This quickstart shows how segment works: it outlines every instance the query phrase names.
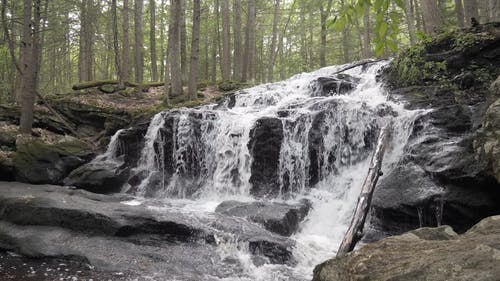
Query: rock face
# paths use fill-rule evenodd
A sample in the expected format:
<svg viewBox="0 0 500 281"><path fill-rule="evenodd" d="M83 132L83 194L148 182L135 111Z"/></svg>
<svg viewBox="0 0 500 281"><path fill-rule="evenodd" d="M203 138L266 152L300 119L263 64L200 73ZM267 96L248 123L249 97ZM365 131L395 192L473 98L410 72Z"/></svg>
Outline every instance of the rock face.
<svg viewBox="0 0 500 281"><path fill-rule="evenodd" d="M359 80L349 75L345 74L338 74L333 77L321 77L317 79L317 83L315 92L315 96L325 96L338 95L345 94L354 89Z"/></svg>
<svg viewBox="0 0 500 281"><path fill-rule="evenodd" d="M13 159L13 163L16 180L23 182L34 183L38 184L49 183L55 184L60 183L75 168L89 161L94 155L86 144L75 140L48 145L38 140L28 140L17 143L17 151Z"/></svg>
<svg viewBox="0 0 500 281"><path fill-rule="evenodd" d="M238 217L242 217L262 225L269 231L285 236L289 236L298 230L299 224L306 216L308 214L310 207L310 203L306 201L303 201L295 205L291 205L282 203L262 202L252 202L248 203L235 201L226 201L217 206L215 211L221 214Z"/></svg>
<svg viewBox="0 0 500 281"><path fill-rule="evenodd" d="M392 97L403 101L408 109L430 109L416 120L408 144L405 148L405 156L393 171L381 178L373 195L371 229L365 238L368 242L381 236L398 234L420 227L446 224L452 226L458 233L462 233L485 217L500 214L500 207L497 203L500 198L500 183L497 177L499 153L499 108L497 86L489 86L500 73L500 24L483 25L479 30L466 30L439 36L431 42L412 48L393 62L386 74ZM427 63L433 67L426 69L421 66ZM474 43L463 43L473 39Z"/></svg>
<svg viewBox="0 0 500 281"><path fill-rule="evenodd" d="M228 263L226 256L218 254L217 244L232 243L233 239L246 245L257 262L294 264L291 251L294 242L274 234L241 218L230 217L215 213L211 216L183 213L172 207L166 210L156 211L148 205L130 205L119 203L133 199L125 195L100 195L59 186L41 185L36 186L17 183L0 182L0 248L12 250L29 257L68 257L89 263L101 270L119 270L126 269L137 274L154 272L161 276L183 280L210 280L238 275L242 270L237 260Z"/></svg>
<svg viewBox="0 0 500 281"><path fill-rule="evenodd" d="M490 281L497 280L500 275L500 216L486 218L462 235L458 235L448 226L443 226L436 228L423 228L401 235L388 238L372 243L342 257L335 258L317 266L314 271L314 281L372 280L398 280L402 281L425 280L473 280Z"/></svg>
<svg viewBox="0 0 500 281"><path fill-rule="evenodd" d="M253 157L253 162L251 168L251 173L250 182L252 185L251 194L258 197L264 197L275 196L279 194L279 177L278 173L279 167L279 158L281 146L283 138L283 125L281 120L276 118L262 118L257 121L254 128L250 131L250 141L248 145L249 150Z"/></svg>

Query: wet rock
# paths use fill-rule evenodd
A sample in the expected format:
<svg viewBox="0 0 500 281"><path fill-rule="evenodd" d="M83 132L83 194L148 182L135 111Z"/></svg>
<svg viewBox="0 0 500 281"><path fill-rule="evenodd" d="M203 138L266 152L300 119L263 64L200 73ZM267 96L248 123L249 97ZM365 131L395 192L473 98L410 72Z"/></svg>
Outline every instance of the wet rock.
<svg viewBox="0 0 500 281"><path fill-rule="evenodd" d="M129 168L125 166L123 162L119 161L104 161L102 162L91 162L81 166L70 173L63 181L64 185L73 186L93 192L105 194L119 192L124 184L128 179L129 173Z"/></svg>
<svg viewBox="0 0 500 281"><path fill-rule="evenodd" d="M338 74L333 77L321 77L316 80L317 86L316 84L317 89L315 91L315 96L325 96L338 95L345 94L354 89L356 85L359 80L349 75L345 74Z"/></svg>
<svg viewBox="0 0 500 281"><path fill-rule="evenodd" d="M500 216L486 218L462 235L458 235L448 226L420 229L398 236L387 238L377 242L366 245L359 249L342 257L338 257L325 262L317 266L314 271L313 281L373 280L462 280L496 280L500 274L500 242Z"/></svg>
<svg viewBox="0 0 500 281"><path fill-rule="evenodd" d="M500 98L490 105L484 117L482 127L478 132L473 144L475 153L485 167L486 172L497 180L496 181L500 184ZM497 90L499 97L500 95L500 90Z"/></svg>
<svg viewBox="0 0 500 281"><path fill-rule="evenodd" d="M306 216L310 208L310 203L307 201L302 201L301 203L293 205L281 203L265 202L250 202L224 201L214 210L219 213L231 216L242 217L262 225L269 231L285 236L289 236L298 230L299 224Z"/></svg>
<svg viewBox="0 0 500 281"><path fill-rule="evenodd" d="M125 268L143 270L142 266L160 268L166 263L172 263L172 272L179 272L177 266L197 263L201 266L208 266L206 261L210 261L209 271L217 276L222 271L227 270L231 266L221 264L224 259L216 253L216 246L221 243L235 243L234 238L240 243L247 243L251 253L257 256L262 256L267 262L293 264L292 241L272 233L243 219L217 214L209 216L190 214L169 208L156 211L148 205L128 205L119 203L133 199L127 195L101 195L59 186L41 185L36 186L17 183L0 182L0 247L17 251L22 254L35 257L72 256L79 257L102 269L110 269ZM141 258L141 263L130 262L135 258ZM213 260L209 256L216 259L217 266L212 264ZM202 263L198 258L207 258Z"/></svg>
<svg viewBox="0 0 500 281"><path fill-rule="evenodd" d="M89 161L94 155L86 143L75 140L70 140L52 144L46 144L38 140L28 140L17 143L17 151L13 159L13 163L15 170L16 180L23 182L40 184L47 183L55 184L60 183L72 170Z"/></svg>
<svg viewBox="0 0 500 281"><path fill-rule="evenodd" d="M249 181L252 185L251 194L257 197L272 197L279 194L279 177L278 173L279 167L279 158L282 140L283 140L283 125L281 120L276 118L262 118L256 121L254 128L250 131L250 140L248 144L248 148L253 158L251 169L252 174Z"/></svg>

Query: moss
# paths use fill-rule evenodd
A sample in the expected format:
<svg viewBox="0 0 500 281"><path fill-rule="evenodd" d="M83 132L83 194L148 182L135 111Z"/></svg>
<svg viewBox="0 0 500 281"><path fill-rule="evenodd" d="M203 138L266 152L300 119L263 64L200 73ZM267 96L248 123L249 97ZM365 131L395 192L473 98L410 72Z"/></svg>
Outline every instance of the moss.
<svg viewBox="0 0 500 281"><path fill-rule="evenodd" d="M229 80L223 80L225 81L220 81L218 84L218 89L223 92L229 92L248 87L249 84L235 81Z"/></svg>

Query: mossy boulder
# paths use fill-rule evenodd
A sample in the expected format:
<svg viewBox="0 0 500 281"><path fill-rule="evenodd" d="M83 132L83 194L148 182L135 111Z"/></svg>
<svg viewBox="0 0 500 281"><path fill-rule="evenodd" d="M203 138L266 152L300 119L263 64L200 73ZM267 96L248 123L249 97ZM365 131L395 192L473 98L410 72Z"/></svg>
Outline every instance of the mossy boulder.
<svg viewBox="0 0 500 281"><path fill-rule="evenodd" d="M89 161L94 155L91 148L85 143L75 139L67 140L52 144L48 144L36 139L25 139L17 142L17 150L13 159L13 163L16 181L39 184L60 184L65 177L74 169Z"/></svg>

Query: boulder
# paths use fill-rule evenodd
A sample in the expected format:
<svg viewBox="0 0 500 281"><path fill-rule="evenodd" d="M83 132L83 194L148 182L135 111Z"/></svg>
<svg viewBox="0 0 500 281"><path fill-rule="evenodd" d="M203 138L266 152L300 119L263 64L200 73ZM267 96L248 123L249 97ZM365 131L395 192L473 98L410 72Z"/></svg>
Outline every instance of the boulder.
<svg viewBox="0 0 500 281"><path fill-rule="evenodd" d="M500 183L500 98L499 98L490 105L484 117L482 127L477 134L473 144L476 155L481 161L486 168L486 172L496 179L497 183ZM498 90L499 94L500 90Z"/></svg>
<svg viewBox="0 0 500 281"><path fill-rule="evenodd" d="M95 155L86 143L73 139L69 139L53 144L48 144L36 139L28 139L17 142L17 150L13 160L14 169L15 169L16 180L23 182L40 184L47 183L56 184L61 183L64 178L74 169L89 161Z"/></svg>
<svg viewBox="0 0 500 281"><path fill-rule="evenodd" d="M269 231L285 236L289 236L298 230L299 224L306 216L310 208L310 202L306 201L301 201L300 203L292 205L283 203L265 202L249 202L225 201L218 205L215 211L222 214L226 215L246 218L247 220L261 224Z"/></svg>
<svg viewBox="0 0 500 281"><path fill-rule="evenodd" d="M129 169L120 161L104 161L91 162L81 166L74 170L63 180L63 184L69 186L74 186L91 192L105 194L119 192L124 184L127 180L129 175Z"/></svg>
<svg viewBox="0 0 500 281"><path fill-rule="evenodd" d="M316 80L314 95L317 96L328 96L345 94L354 89L359 80L347 74L338 74L332 77L321 77Z"/></svg>
<svg viewBox="0 0 500 281"><path fill-rule="evenodd" d="M428 280L497 280L500 275L500 227L500 216L494 216L483 220L462 235L458 235L448 226L443 226L436 228L422 228L402 235L390 237L364 246L359 249L344 256L334 258L317 266L314 271L313 281L373 280L398 280L402 281Z"/></svg>
<svg viewBox="0 0 500 281"><path fill-rule="evenodd" d="M274 197L278 195L280 191L279 186L279 161L281 146L283 138L283 125L281 120L277 118L264 117L256 121L255 125L250 132L250 140L248 144L248 148L253 158L250 181L252 185L251 194L257 197Z"/></svg>

